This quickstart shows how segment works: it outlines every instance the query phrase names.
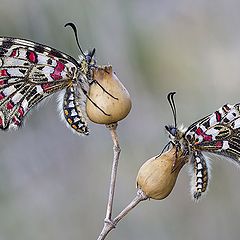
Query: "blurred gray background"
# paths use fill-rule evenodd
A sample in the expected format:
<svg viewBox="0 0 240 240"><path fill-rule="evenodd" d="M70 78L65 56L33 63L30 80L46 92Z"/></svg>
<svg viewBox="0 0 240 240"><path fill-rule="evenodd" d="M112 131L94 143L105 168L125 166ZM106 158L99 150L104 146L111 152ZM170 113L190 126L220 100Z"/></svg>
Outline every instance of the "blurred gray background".
<svg viewBox="0 0 240 240"><path fill-rule="evenodd" d="M128 117L119 124L118 132L122 148L114 207L114 216L135 196L135 178L138 170L144 161L158 153L168 141L163 126L173 122L172 113L165 97L169 91L177 91L176 100L178 112L178 124L182 123L186 126L212 112L227 102L234 104L240 100L239 86L240 78L240 1L235 0L215 1L192 1L188 0L176 1L159 0L151 1L138 0L133 1L107 0L101 1L85 0L0 0L0 35L25 38L48 45L67 53L76 58L79 53L72 31L63 27L66 22L72 21L77 25L81 44L84 49L97 48L97 59L99 64L112 64L119 78L130 92L133 104L132 110ZM45 104L31 113L24 128L15 132L0 132L0 240L45 240L54 239L63 240L96 239L102 227L105 213L112 156L112 144L110 134L103 125L90 124L92 134L88 137L80 137L72 133L59 118L57 110L56 95ZM192 202L189 192L189 179L186 166L181 172L174 190L168 198L162 201L146 201L142 203L127 216L109 236L108 239L162 239L169 240L182 239L186 240L215 239L239 239L240 199L240 173L236 166L220 160L214 160L212 164L212 179L207 197L197 204Z"/></svg>

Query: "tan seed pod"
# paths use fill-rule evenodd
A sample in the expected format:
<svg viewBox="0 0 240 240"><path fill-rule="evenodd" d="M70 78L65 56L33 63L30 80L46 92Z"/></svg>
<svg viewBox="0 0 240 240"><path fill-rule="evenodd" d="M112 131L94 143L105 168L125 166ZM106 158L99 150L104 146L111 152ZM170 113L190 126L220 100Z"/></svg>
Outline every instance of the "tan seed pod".
<svg viewBox="0 0 240 240"><path fill-rule="evenodd" d="M148 160L143 164L138 173L136 181L137 181L137 187L143 191L147 197L154 199L159 200L166 198L171 192L176 182L178 174L185 162L183 158L176 158L176 150L177 149L173 148L168 151L164 153L159 156L156 156ZM173 164L175 161L175 166L173 171Z"/></svg>
<svg viewBox="0 0 240 240"><path fill-rule="evenodd" d="M113 71L111 66L105 66L94 69L93 78L100 84L94 83L90 86L88 97L97 105L95 106L88 98L86 104L86 111L89 118L92 121L99 124L108 124L115 123L121 120L127 116L130 111L131 107L131 101L129 93L123 85L119 80L116 75Z"/></svg>

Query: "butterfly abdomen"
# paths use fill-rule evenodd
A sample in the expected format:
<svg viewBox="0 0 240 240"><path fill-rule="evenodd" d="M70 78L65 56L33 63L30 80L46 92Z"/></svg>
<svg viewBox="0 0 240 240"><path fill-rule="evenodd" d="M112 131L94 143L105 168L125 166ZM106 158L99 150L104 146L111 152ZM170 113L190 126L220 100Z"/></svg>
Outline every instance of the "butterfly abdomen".
<svg viewBox="0 0 240 240"><path fill-rule="evenodd" d="M60 98L59 107L62 112L62 116L63 118L66 122L68 127L69 127L75 132L80 134L87 135L89 134L86 117L80 106L83 103L79 102L83 99L76 97L76 90L74 86L68 86L62 100Z"/></svg>
<svg viewBox="0 0 240 240"><path fill-rule="evenodd" d="M198 200L207 190L209 179L209 167L207 161L204 157L202 153L199 151L195 151L192 158L190 167L192 168L190 172L192 176L191 191L192 195L195 200Z"/></svg>

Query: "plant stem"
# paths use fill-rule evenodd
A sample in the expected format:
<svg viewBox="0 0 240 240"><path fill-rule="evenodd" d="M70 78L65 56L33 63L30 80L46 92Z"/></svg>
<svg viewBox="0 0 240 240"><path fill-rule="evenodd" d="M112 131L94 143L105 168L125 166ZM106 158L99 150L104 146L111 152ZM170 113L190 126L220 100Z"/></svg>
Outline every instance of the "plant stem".
<svg viewBox="0 0 240 240"><path fill-rule="evenodd" d="M117 125L117 123L109 125L106 126L109 128L112 137L113 143L113 153L114 153L112 166L111 177L110 181L109 194L107 208L106 213L105 222L111 222L112 214L113 202L115 190L116 181L117 171L119 160L120 153L121 151L119 143L118 136L116 131Z"/></svg>
<svg viewBox="0 0 240 240"><path fill-rule="evenodd" d="M104 240L110 231L115 228L119 221L129 212L139 203L142 201L147 199L148 198L139 188L136 197L131 201L127 207L122 210L112 221L112 213L114 196L115 190L117 171L120 153L121 151L117 134L116 130L117 126L117 122L113 124L107 125L107 127L110 131L112 137L113 143L113 151L114 153L112 167L110 183L108 200L106 214L103 228L97 240Z"/></svg>
<svg viewBox="0 0 240 240"><path fill-rule="evenodd" d="M123 218L135 207L142 201L148 199L148 197L143 193L141 189L138 189L136 197L128 204L126 208L125 208L110 222L105 222L104 226L97 240L104 240L110 231L115 228L119 221Z"/></svg>

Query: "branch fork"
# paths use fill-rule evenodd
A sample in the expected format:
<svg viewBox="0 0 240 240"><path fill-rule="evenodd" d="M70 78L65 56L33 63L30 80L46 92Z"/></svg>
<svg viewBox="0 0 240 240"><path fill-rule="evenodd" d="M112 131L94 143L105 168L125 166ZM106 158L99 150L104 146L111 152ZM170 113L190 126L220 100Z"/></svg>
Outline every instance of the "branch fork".
<svg viewBox="0 0 240 240"><path fill-rule="evenodd" d="M142 201L148 199L148 197L139 189L138 189L136 197L113 219L112 218L112 214L113 204L115 189L117 173L117 171L119 160L121 150L117 133L116 131L117 127L117 123L113 123L113 124L106 125L106 126L110 131L112 137L113 145L113 159L111 175L110 181L109 192L107 207L106 214L104 221L104 225L102 230L97 240L104 240L110 231L115 228L120 220L138 204Z"/></svg>

